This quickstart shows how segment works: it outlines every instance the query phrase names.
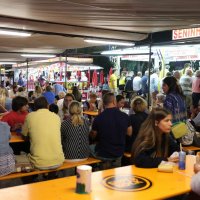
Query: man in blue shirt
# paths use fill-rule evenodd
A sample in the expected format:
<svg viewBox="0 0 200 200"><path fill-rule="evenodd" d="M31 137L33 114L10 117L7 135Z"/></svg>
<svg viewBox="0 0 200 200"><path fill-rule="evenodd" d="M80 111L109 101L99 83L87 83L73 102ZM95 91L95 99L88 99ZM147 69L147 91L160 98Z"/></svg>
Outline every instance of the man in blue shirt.
<svg viewBox="0 0 200 200"><path fill-rule="evenodd" d="M61 92L65 92L66 93L67 92L65 88L63 87L64 86L58 83L54 83L53 86L54 91L55 95L58 95L60 91Z"/></svg>
<svg viewBox="0 0 200 200"><path fill-rule="evenodd" d="M95 118L93 124L91 134L92 137L96 137L97 141L97 142L96 146L92 146L91 148L93 155L97 158L104 160L108 160L117 159L121 161L121 158L124 152L125 146L125 142L126 134L130 135L131 137L132 131L130 124L128 115L116 108L116 102L115 97L113 93L106 93L103 98L103 102L105 109L102 113Z"/></svg>
<svg viewBox="0 0 200 200"><path fill-rule="evenodd" d="M147 97L148 91L148 71L145 71L145 73L142 78L141 80L142 84L142 93L144 97Z"/></svg>
<svg viewBox="0 0 200 200"><path fill-rule="evenodd" d="M55 102L55 95L51 90L51 86L47 86L46 89L46 91L42 94L46 99L49 105Z"/></svg>

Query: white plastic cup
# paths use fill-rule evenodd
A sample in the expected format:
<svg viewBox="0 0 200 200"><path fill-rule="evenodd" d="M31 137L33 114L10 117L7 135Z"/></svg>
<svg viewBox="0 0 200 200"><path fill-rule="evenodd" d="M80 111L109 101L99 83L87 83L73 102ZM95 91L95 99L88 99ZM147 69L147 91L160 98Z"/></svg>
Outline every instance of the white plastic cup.
<svg viewBox="0 0 200 200"><path fill-rule="evenodd" d="M77 167L77 172L76 189L76 193L81 194L87 194L91 192L91 181L92 167L87 165L82 165Z"/></svg>

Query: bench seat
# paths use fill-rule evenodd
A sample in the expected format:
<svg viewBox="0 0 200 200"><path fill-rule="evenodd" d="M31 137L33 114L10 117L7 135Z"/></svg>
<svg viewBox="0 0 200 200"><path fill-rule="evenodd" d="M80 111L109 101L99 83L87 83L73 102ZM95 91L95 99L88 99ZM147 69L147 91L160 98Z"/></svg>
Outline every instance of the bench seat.
<svg viewBox="0 0 200 200"><path fill-rule="evenodd" d="M63 164L63 165L56 169L46 170L36 170L29 172L20 172L12 173L8 175L0 177L0 181L5 180L11 179L24 177L27 176L31 176L35 175L48 173L51 172L63 170L72 168L82 165L88 165L92 164L99 163L102 161L94 158L88 158L88 159L83 161L77 162L69 162L65 161Z"/></svg>

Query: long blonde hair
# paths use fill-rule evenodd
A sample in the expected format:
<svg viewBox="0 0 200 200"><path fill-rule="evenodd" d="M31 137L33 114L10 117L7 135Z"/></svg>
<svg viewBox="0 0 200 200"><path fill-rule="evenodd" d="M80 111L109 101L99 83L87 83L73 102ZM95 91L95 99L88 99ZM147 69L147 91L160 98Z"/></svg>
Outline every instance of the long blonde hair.
<svg viewBox="0 0 200 200"><path fill-rule="evenodd" d="M142 152L146 150L151 150L149 149L155 148L155 152L150 156L155 157L160 157L162 156L167 157L168 155L168 146L169 134L166 134L164 135L166 140L165 145L164 147L161 146L162 140L162 133L158 127L155 124L156 120L159 124L159 122L170 114L172 114L170 112L163 108L154 108L148 117L142 125L139 132L137 137L133 145L131 153L131 159L133 162L134 158L135 157L136 157Z"/></svg>
<svg viewBox="0 0 200 200"><path fill-rule="evenodd" d="M7 91L5 88L1 87L0 88L0 104L4 107L5 107L6 97L8 96Z"/></svg>
<svg viewBox="0 0 200 200"><path fill-rule="evenodd" d="M69 112L71 116L72 122L72 123L74 126L83 125L82 111L81 104L77 101L72 101L69 106Z"/></svg>

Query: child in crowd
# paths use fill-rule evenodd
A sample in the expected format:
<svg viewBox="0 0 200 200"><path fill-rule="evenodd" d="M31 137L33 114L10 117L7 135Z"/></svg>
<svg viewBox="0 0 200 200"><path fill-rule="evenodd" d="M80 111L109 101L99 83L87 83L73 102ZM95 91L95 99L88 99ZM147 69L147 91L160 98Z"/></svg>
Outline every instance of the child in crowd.
<svg viewBox="0 0 200 200"><path fill-rule="evenodd" d="M84 111L96 111L98 107L97 96L95 93L92 93L88 96L90 97L89 101L86 101L83 106Z"/></svg>
<svg viewBox="0 0 200 200"><path fill-rule="evenodd" d="M24 123L26 117L28 113L28 108L29 108L28 104L28 100L24 97L20 96L17 96L13 98L12 105L12 111L11 111L5 115L3 117L1 121L7 122L10 127L11 127L11 131L16 131L20 130L22 126Z"/></svg>

